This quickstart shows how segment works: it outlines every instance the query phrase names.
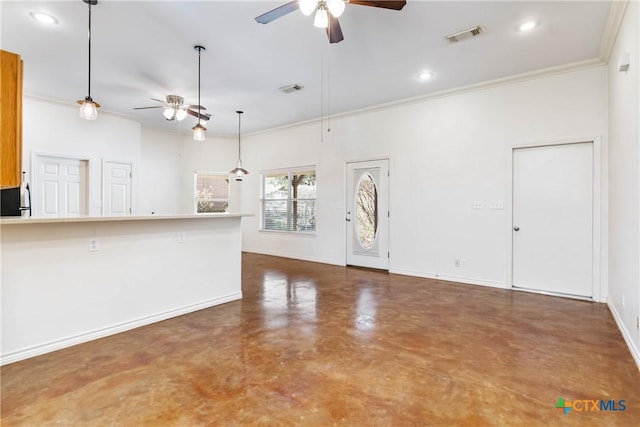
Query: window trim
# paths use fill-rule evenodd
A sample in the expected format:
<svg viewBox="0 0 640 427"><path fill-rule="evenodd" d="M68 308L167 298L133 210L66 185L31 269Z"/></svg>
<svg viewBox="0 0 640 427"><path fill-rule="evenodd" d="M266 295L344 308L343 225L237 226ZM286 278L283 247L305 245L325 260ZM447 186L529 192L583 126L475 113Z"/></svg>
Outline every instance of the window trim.
<svg viewBox="0 0 640 427"><path fill-rule="evenodd" d="M314 201L314 218L316 214L315 203L317 200L317 169L316 165L309 165L305 166L299 166L288 168L282 168L263 170L261 171L260 208L260 217L259 232L286 234L304 236L316 236L317 224L315 222L313 231L291 230L280 230L265 228L265 201L286 201L288 205L291 201ZM299 198L293 199L291 196L291 188L292 176L297 172L311 171L312 170L316 177L316 197L312 199L308 198ZM288 196L286 199L265 199L265 178L269 175L280 175L288 174L288 183L289 181Z"/></svg>
<svg viewBox="0 0 640 427"><path fill-rule="evenodd" d="M198 212L198 201L223 202L227 202L227 210L223 213L228 213L230 204L231 194L231 188L229 174L228 172L223 172L201 171L197 170L193 172L193 187L192 191L193 197L193 215L204 215L213 213L211 212ZM197 185L198 175L208 175L225 176L227 181L227 199L219 198L213 198L201 199L197 197Z"/></svg>

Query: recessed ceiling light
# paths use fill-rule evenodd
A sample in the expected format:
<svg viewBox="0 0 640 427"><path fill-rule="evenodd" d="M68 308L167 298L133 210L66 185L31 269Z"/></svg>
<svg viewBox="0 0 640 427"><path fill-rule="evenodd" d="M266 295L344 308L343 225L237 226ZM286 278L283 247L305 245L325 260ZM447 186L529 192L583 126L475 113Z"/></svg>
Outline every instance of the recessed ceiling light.
<svg viewBox="0 0 640 427"><path fill-rule="evenodd" d="M58 24L58 20L54 17L51 15L41 12L33 11L35 12L30 12L30 16L37 21L41 23L52 25L54 25Z"/></svg>
<svg viewBox="0 0 640 427"><path fill-rule="evenodd" d="M418 75L418 79L423 80L428 80L430 79L435 75L431 72L423 72Z"/></svg>
<svg viewBox="0 0 640 427"><path fill-rule="evenodd" d="M531 31L532 30L537 26L537 22L533 21L527 21L518 26L518 31L523 32Z"/></svg>

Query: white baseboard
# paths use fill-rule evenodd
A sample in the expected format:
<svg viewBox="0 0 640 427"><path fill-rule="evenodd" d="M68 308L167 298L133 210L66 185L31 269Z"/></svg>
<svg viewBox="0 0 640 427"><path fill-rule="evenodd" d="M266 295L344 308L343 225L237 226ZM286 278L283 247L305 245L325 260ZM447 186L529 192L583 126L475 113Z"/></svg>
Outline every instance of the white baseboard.
<svg viewBox="0 0 640 427"><path fill-rule="evenodd" d="M0 357L0 366L48 353L79 344L112 335L143 326L204 309L225 303L237 300L242 298L242 293L240 292L167 311L125 322L111 326L70 337L50 342L5 354Z"/></svg>
<svg viewBox="0 0 640 427"><path fill-rule="evenodd" d="M608 301L607 304L620 331L630 351L632 356L635 361L638 368L640 371L640 349L637 348L634 343L630 333L626 328L624 323L621 317L617 311L614 304L610 301Z"/></svg>
<svg viewBox="0 0 640 427"><path fill-rule="evenodd" d="M510 286L503 282L492 281L465 277L461 277L442 275L431 273L420 272L398 269L391 269L390 273L426 278L466 284L476 285L496 288L505 289L511 289Z"/></svg>
<svg viewBox="0 0 640 427"><path fill-rule="evenodd" d="M341 263L334 260L330 260L321 258L313 257L301 256L298 254L290 254L285 252L275 251L269 251L254 249L243 247L241 251L245 252L273 256L306 261L339 266L345 266L344 262Z"/></svg>

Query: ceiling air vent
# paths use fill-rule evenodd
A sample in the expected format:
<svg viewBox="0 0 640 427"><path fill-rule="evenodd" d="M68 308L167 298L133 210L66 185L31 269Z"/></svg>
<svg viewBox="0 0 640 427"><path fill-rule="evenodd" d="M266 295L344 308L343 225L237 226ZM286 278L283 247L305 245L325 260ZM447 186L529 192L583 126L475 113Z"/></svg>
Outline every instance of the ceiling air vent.
<svg viewBox="0 0 640 427"><path fill-rule="evenodd" d="M475 26L470 28L447 35L446 38L451 43L460 41L464 39L476 36L480 34L482 30L480 26Z"/></svg>
<svg viewBox="0 0 640 427"><path fill-rule="evenodd" d="M292 93L299 91L303 89L303 86L296 84L291 84L293 85L289 85L278 88L280 91L287 94Z"/></svg>

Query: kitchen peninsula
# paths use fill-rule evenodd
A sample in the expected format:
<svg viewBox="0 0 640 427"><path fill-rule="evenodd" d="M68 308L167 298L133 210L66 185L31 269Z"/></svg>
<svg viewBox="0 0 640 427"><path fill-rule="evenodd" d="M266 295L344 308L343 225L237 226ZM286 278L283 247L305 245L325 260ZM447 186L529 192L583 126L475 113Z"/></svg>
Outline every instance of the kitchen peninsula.
<svg viewBox="0 0 640 427"><path fill-rule="evenodd" d="M1 364L9 363L187 313L242 298L241 283L241 219L244 214L206 214L198 215L50 218L0 219L2 339Z"/></svg>

